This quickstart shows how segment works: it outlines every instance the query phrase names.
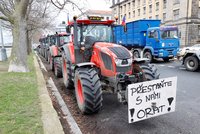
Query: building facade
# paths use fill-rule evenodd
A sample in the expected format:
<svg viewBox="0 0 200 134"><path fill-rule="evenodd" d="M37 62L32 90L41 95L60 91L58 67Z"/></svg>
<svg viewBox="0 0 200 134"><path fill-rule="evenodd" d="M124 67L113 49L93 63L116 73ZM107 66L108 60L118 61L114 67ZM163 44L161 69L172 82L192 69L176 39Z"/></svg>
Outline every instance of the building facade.
<svg viewBox="0 0 200 134"><path fill-rule="evenodd" d="M198 42L200 42L200 0L112 0L112 4L111 8L114 16L118 16L118 24L121 24L123 17L126 16L126 22L128 22L141 19L160 19L162 23L162 25L174 25L178 26L179 30L180 44L182 46L187 46L192 45Z"/></svg>
<svg viewBox="0 0 200 134"><path fill-rule="evenodd" d="M96 16L104 18L101 20L111 20L113 16L112 11L102 10L88 10L77 17L79 18L77 19L88 19L88 16Z"/></svg>

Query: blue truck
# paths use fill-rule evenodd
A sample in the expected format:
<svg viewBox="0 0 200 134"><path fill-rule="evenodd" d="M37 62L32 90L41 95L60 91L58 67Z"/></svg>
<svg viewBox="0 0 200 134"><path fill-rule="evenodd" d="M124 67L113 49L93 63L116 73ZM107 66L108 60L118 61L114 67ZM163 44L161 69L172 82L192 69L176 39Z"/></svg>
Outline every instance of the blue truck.
<svg viewBox="0 0 200 134"><path fill-rule="evenodd" d="M132 51L134 58L138 58L142 57L147 58L152 62L154 58L161 58L165 61L168 61L174 57L177 56L177 52L179 48L178 29L176 26L160 26L161 22L160 20L139 20L127 23L126 24L125 26L120 25L116 25L114 28L115 42L124 46L127 48Z"/></svg>

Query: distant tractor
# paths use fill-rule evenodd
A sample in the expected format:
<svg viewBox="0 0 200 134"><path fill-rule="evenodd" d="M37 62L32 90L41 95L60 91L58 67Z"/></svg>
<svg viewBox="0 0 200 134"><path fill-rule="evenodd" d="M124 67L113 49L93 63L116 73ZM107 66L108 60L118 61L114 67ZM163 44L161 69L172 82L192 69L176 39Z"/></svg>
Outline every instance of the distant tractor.
<svg viewBox="0 0 200 134"><path fill-rule="evenodd" d="M57 76L55 77L62 77L62 55L61 51L63 50L59 49L65 44L69 42L69 35L68 35L65 33L58 33L54 35L51 35L50 38L50 42L51 42L50 44L48 56L48 62L49 60L51 70L55 72L53 73Z"/></svg>
<svg viewBox="0 0 200 134"><path fill-rule="evenodd" d="M157 70L154 66L146 63L144 59L138 59L137 61L133 59L132 54L129 50L122 46L114 43L113 28L114 21L112 20L102 21L98 20L78 20L74 16L74 21L69 24L67 28L67 33L72 33L72 41L62 46L63 53L62 58L63 77L64 83L67 89L71 89L75 88L76 97L79 109L82 113L87 114L96 113L101 109L102 105L102 89L106 90L109 89L117 94L119 101L125 104L127 103L127 86L132 83L142 82L148 80L158 79L159 75L158 76Z"/></svg>
<svg viewBox="0 0 200 134"><path fill-rule="evenodd" d="M199 69L200 63L200 51L199 50L195 51L197 50L188 50L184 56L183 55L183 60L182 64L184 64L184 65L188 71L197 71L198 67Z"/></svg>

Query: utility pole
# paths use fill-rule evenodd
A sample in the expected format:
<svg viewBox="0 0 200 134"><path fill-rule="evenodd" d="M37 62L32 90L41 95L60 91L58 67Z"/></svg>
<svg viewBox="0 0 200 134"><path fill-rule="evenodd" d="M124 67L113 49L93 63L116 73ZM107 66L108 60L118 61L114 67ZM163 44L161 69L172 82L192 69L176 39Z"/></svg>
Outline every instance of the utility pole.
<svg viewBox="0 0 200 134"><path fill-rule="evenodd" d="M1 45L2 43L0 50L0 61L6 61L7 59L6 49L4 47L3 32L2 27L2 20L0 20L0 27L1 41Z"/></svg>

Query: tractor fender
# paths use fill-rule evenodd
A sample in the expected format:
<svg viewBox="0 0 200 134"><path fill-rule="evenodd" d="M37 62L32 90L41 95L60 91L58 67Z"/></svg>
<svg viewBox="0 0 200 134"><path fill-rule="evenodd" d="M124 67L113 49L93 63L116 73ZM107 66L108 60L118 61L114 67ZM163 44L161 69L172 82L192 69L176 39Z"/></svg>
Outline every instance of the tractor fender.
<svg viewBox="0 0 200 134"><path fill-rule="evenodd" d="M92 67L97 66L92 62L83 62L85 63L80 63L76 64L76 67L75 68L79 67L77 68L82 67L89 67L87 66Z"/></svg>
<svg viewBox="0 0 200 134"><path fill-rule="evenodd" d="M67 45L63 45L61 49L62 49L63 57L64 55L65 60L70 62L71 63L75 63L74 50L73 44L65 44Z"/></svg>
<svg viewBox="0 0 200 134"><path fill-rule="evenodd" d="M145 51L149 51L153 54L151 55L154 55L154 49L153 48L149 46L145 46L143 50L143 54Z"/></svg>
<svg viewBox="0 0 200 134"><path fill-rule="evenodd" d="M142 63L149 62L149 59L147 58L135 58L133 61L133 63Z"/></svg>
<svg viewBox="0 0 200 134"><path fill-rule="evenodd" d="M51 46L49 49L51 56L55 57L58 56L58 48L55 46Z"/></svg>

